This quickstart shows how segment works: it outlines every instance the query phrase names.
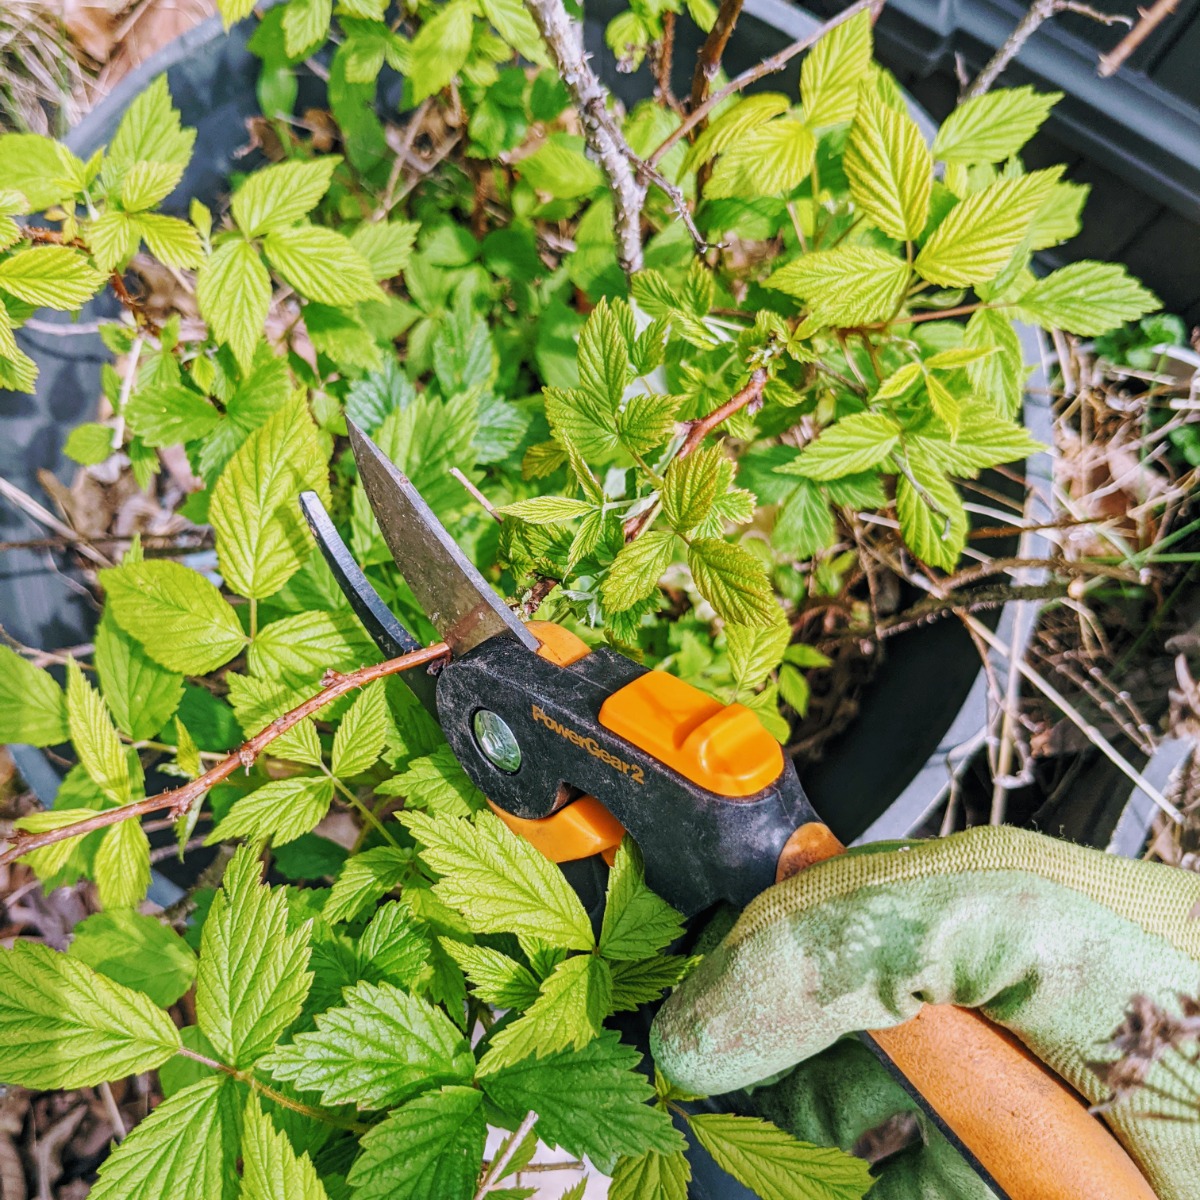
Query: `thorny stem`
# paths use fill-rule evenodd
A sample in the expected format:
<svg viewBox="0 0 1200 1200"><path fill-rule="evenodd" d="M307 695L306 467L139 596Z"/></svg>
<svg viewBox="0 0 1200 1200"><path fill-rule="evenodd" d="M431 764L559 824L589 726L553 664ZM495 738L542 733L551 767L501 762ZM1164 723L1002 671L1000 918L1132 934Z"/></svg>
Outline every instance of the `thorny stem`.
<svg viewBox="0 0 1200 1200"><path fill-rule="evenodd" d="M707 97L712 81L719 72L724 53L743 6L744 0L722 0L716 19L698 55L691 86L690 105L693 112L701 107ZM706 120L702 118L698 124L699 131L703 130Z"/></svg>
<svg viewBox="0 0 1200 1200"><path fill-rule="evenodd" d="M97 813L71 825L40 832L18 830L9 835L9 847L0 854L0 866L8 865L31 851L128 820L166 809L172 817L183 816L211 788L229 777L239 768L248 769L267 746L284 733L342 695L365 686L377 679L449 658L449 648L443 641L408 654L344 674L330 670L324 677L322 690L274 721L208 771L178 788Z"/></svg>
<svg viewBox="0 0 1200 1200"><path fill-rule="evenodd" d="M740 74L717 92L710 95L656 148L647 161L652 166L657 166L669 150L703 121L725 99L760 79L779 70L793 58L811 47L831 30L866 10L873 9L877 11L883 7L884 0L855 0L857 1L808 35L795 41L783 50ZM539 0L528 0L531 6Z"/></svg>

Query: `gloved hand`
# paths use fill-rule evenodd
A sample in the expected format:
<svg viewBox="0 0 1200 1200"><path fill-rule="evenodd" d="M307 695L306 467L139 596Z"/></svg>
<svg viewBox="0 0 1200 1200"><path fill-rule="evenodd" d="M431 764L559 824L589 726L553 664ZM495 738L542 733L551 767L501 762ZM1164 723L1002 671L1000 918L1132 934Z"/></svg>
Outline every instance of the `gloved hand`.
<svg viewBox="0 0 1200 1200"><path fill-rule="evenodd" d="M756 1094L764 1113L803 1138L850 1146L868 1125L884 1118L890 1105L906 1106L861 1056L867 1052L837 1039L851 1031L888 1028L915 1016L925 1002L974 1007L1013 1032L1032 1052L1094 1104L1112 1095L1101 1066L1120 1057L1108 1044L1139 994L1178 1018L1182 997L1200 993L1200 875L1165 866L1125 860L1010 827L989 827L902 848L856 851L814 865L768 890L751 903L725 939L672 994L655 1019L650 1042L658 1068L686 1090L715 1095L764 1080L833 1046L838 1063L816 1061ZM1188 1060L1195 1043L1158 1054L1139 1088L1107 1109L1104 1116L1162 1200L1200 1199L1200 1067ZM963 1175L934 1137L923 1155L884 1172L871 1200L905 1196L972 1199L988 1193ZM830 1082L858 1084L862 1100L852 1104L821 1091ZM1150 1032L1129 1027L1135 1052L1151 1045Z"/></svg>

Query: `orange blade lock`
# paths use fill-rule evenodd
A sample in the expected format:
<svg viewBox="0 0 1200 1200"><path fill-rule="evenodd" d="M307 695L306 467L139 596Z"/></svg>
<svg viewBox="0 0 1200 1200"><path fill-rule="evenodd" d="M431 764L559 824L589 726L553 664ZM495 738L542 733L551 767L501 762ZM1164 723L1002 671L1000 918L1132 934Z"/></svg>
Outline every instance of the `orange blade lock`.
<svg viewBox="0 0 1200 1200"><path fill-rule="evenodd" d="M1103 1122L1089 1113L1082 1099L1010 1034L973 1010L946 1005L926 1005L915 1018L894 1028L873 1031L865 1038L953 1141L1009 1200L1156 1200L1146 1180ZM661 672L648 672L608 697L601 709L599 721L634 744L651 751L675 770L704 774L711 789L732 798L751 796L778 774L779 764L769 753L746 770L731 766L764 747L744 718L763 730L751 712L736 704L716 713L717 702L681 680ZM521 819L492 804L493 811L552 860L562 862L602 852L609 858L625 830L595 797L584 796L542 819ZM778 880L845 850L825 824L810 821L798 827L785 843L775 871ZM529 626L540 642L539 656L566 668L588 653L588 647L567 629L537 621ZM715 731L698 753L694 732L716 716Z"/></svg>

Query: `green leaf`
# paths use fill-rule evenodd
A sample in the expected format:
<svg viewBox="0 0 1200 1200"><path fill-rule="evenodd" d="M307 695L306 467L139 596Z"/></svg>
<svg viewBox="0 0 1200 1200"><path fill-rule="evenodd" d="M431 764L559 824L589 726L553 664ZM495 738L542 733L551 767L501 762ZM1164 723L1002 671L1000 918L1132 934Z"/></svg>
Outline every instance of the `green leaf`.
<svg viewBox="0 0 1200 1200"><path fill-rule="evenodd" d="M851 120L855 115L860 82L867 77L871 65L872 47L872 26L870 13L864 11L826 33L803 60L801 71L801 96L806 121L814 129Z"/></svg>
<svg viewBox="0 0 1200 1200"><path fill-rule="evenodd" d="M691 1177L690 1165L683 1153L665 1154L651 1152L634 1158L623 1158L616 1164L609 1191L609 1200L687 1200L688 1192L687 1185Z"/></svg>
<svg viewBox="0 0 1200 1200"><path fill-rule="evenodd" d="M628 344L615 314L606 300L602 299L590 315L580 334L578 345L579 387L614 414L622 401L629 378L628 357Z"/></svg>
<svg viewBox="0 0 1200 1200"><path fill-rule="evenodd" d="M382 752L387 737L388 715L383 681L379 680L363 689L342 720L333 740L331 767L335 775L348 778L362 773L370 768Z"/></svg>
<svg viewBox="0 0 1200 1200"><path fill-rule="evenodd" d="M593 503L559 496L541 496L514 502L499 509L502 515L515 517L529 524L547 526L568 523L595 511Z"/></svg>
<svg viewBox="0 0 1200 1200"><path fill-rule="evenodd" d="M1018 152L1038 130L1055 104L1063 97L1061 93L1038 93L1028 86L1009 89L1001 89L965 100L954 109L940 127L933 148L933 156L942 162L970 164L1003 162Z"/></svg>
<svg viewBox="0 0 1200 1200"><path fill-rule="evenodd" d="M974 393L991 401L1001 416L1015 419L1020 411L1023 398L1025 374L1021 345L1010 321L1001 313L988 309L982 309L972 315L965 329L964 342L965 347L996 350L992 354L967 366L966 370Z"/></svg>
<svg viewBox="0 0 1200 1200"><path fill-rule="evenodd" d="M771 535L772 545L782 553L800 559L813 557L832 543L836 528L829 501L815 484L803 479L791 492L779 509Z"/></svg>
<svg viewBox="0 0 1200 1200"><path fill-rule="evenodd" d="M95 295L103 283L105 277L92 268L84 257L69 247L52 245L20 251L0 261L0 289L35 307L43 306L64 310L77 309Z"/></svg>
<svg viewBox="0 0 1200 1200"><path fill-rule="evenodd" d="M755 688L780 664L791 635L790 626L782 617L766 628L734 624L727 625L725 630L730 669L739 688Z"/></svg>
<svg viewBox="0 0 1200 1200"><path fill-rule="evenodd" d="M481 1092L467 1086L446 1086L414 1099L390 1115L362 1139L360 1154L351 1167L348 1177L356 1200L471 1200L482 1164L486 1132Z"/></svg>
<svg viewBox="0 0 1200 1200"><path fill-rule="evenodd" d="M482 0L483 13L503 39L519 53L522 58L548 68L553 66L553 61L530 14L518 0Z"/></svg>
<svg viewBox="0 0 1200 1200"><path fill-rule="evenodd" d="M958 397L935 375L926 373L925 380L926 392L934 412L950 432L952 440L957 437L961 418L961 407Z"/></svg>
<svg viewBox="0 0 1200 1200"><path fill-rule="evenodd" d="M613 984L611 1004L615 1012L633 1011L645 1004L657 1001L665 990L676 985L682 977L691 960L683 956L661 955L638 962L615 962L611 964Z"/></svg>
<svg viewBox="0 0 1200 1200"><path fill-rule="evenodd" d="M196 135L194 130L182 128L179 111L173 107L166 74L161 74L135 98L126 111L107 149L103 171L105 183L113 191L119 191L127 172L139 163L167 164L182 169L189 164Z"/></svg>
<svg viewBox="0 0 1200 1200"><path fill-rule="evenodd" d="M412 851L388 846L381 846L360 852L349 859L336 880L322 912L323 918L332 923L355 919L369 904L373 904L403 880L413 870Z"/></svg>
<svg viewBox="0 0 1200 1200"><path fill-rule="evenodd" d="M467 817L484 806L484 797L467 776L452 749L447 745L441 745L429 755L419 757L411 761L403 772L376 787L377 794L405 796L407 810L422 809L435 814L453 817Z"/></svg>
<svg viewBox="0 0 1200 1200"><path fill-rule="evenodd" d="M122 804L131 798L132 792L127 759L103 700L85 679L76 661L70 658L67 663L67 712L71 741L87 773L105 795L115 803Z"/></svg>
<svg viewBox="0 0 1200 1200"><path fill-rule="evenodd" d="M398 902L389 902L378 910L359 939L358 948L359 967L364 979L373 983L386 982L409 990L426 973L432 947L428 938L408 907Z"/></svg>
<svg viewBox="0 0 1200 1200"><path fill-rule="evenodd" d="M6 133L0 136L0 174L5 182L5 187L14 189L25 198L31 211L38 212L75 195L78 190L76 180L82 166L66 148L51 138L35 134Z"/></svg>
<svg viewBox="0 0 1200 1200"><path fill-rule="evenodd" d="M197 279L196 298L200 311L216 341L228 343L242 369L248 371L263 332L271 298L270 277L255 248L244 240L231 240L219 246L200 269Z"/></svg>
<svg viewBox="0 0 1200 1200"><path fill-rule="evenodd" d="M417 222L379 222L361 224L351 236L350 240L353 247L369 265L373 276L377 280L391 279L399 275L408 263L419 227Z"/></svg>
<svg viewBox="0 0 1200 1200"><path fill-rule="evenodd" d="M311 610L272 622L261 629L250 649L249 664L252 673L272 679L282 678L319 677L326 669L349 670L379 656L352 612L348 610L329 611Z"/></svg>
<svg viewBox="0 0 1200 1200"><path fill-rule="evenodd" d="M603 1021L610 1011L612 980L608 964L596 956L584 954L570 957L559 963L542 983L539 996L526 1014L492 1035L487 1051L479 1063L477 1073L482 1078L530 1056L542 1058L551 1053L571 1047L581 1049L600 1033Z"/></svg>
<svg viewBox="0 0 1200 1200"><path fill-rule="evenodd" d="M732 144L720 157L704 190L705 199L776 195L790 192L809 176L816 151L816 138L805 123L784 116L752 130Z"/></svg>
<svg viewBox="0 0 1200 1200"><path fill-rule="evenodd" d="M1026 234L1035 215L1062 171L1061 166L1009 179L1003 179L969 196L952 208L927 241L915 260L915 268L926 280L951 287L960 287L984 283L993 278L1003 269Z"/></svg>
<svg viewBox="0 0 1200 1200"><path fill-rule="evenodd" d="M423 846L421 858L443 876L433 887L441 901L462 912L474 930L481 932L511 932L528 939L566 949L592 950L594 941L586 911L558 867L489 812L483 810L472 822L450 818L435 818L419 813L403 813L400 819Z"/></svg>
<svg viewBox="0 0 1200 1200"><path fill-rule="evenodd" d="M315 49L328 33L332 14L332 0L292 0L284 10L282 25L284 36L284 48L290 57L300 57L310 50Z"/></svg>
<svg viewBox="0 0 1200 1200"><path fill-rule="evenodd" d="M721 482L721 463L724 457L719 445L700 449L684 458L675 457L669 465L665 474L661 500L665 518L676 532L684 534L702 523L711 510Z"/></svg>
<svg viewBox="0 0 1200 1200"><path fill-rule="evenodd" d="M976 406L964 407L958 438L954 441L920 434L911 439L913 450L948 472L971 477L989 467L1022 459L1044 448L1024 428L1009 420L998 417Z"/></svg>
<svg viewBox="0 0 1200 1200"><path fill-rule="evenodd" d="M681 399L676 396L651 393L642 393L630 397L616 412L617 435L621 443L631 454L640 455L650 452L653 448L662 444L672 432Z"/></svg>
<svg viewBox="0 0 1200 1200"><path fill-rule="evenodd" d="M606 610L613 613L626 611L655 592L659 580L673 560L675 541L674 533L662 531L650 531L641 535L621 548L602 584L602 596Z"/></svg>
<svg viewBox="0 0 1200 1200"><path fill-rule="evenodd" d="M183 696L183 676L167 670L149 656L140 644L124 631L109 614L105 614L98 625L95 637L95 665L103 693L119 729L136 741L152 738L165 726L178 708Z"/></svg>
<svg viewBox="0 0 1200 1200"><path fill-rule="evenodd" d="M683 917L646 885L641 855L635 843L626 835L618 848L608 882L603 922L598 945L601 954L607 959L629 961L645 959L657 954L683 934Z"/></svg>
<svg viewBox="0 0 1200 1200"><path fill-rule="evenodd" d="M168 1016L143 994L114 982L74 957L53 950L44 944L18 940L10 950L0 950L0 1050L6 1083L37 1089L79 1088L152 1070L172 1056L180 1045L178 1032Z"/></svg>
<svg viewBox="0 0 1200 1200"><path fill-rule="evenodd" d="M641 1055L620 1043L615 1032L607 1031L581 1049L560 1051L540 1059L530 1058L478 1080L486 1095L517 1121L531 1110L539 1112L538 1136L549 1145L557 1145L577 1156L587 1155L601 1171L611 1171L619 1157L640 1155L649 1151L671 1154L683 1149L683 1140L668 1116L645 1103L654 1094L643 1076L635 1070ZM604 1113L603 1121L597 1121L597 1113Z"/></svg>
<svg viewBox="0 0 1200 1200"><path fill-rule="evenodd" d="M99 580L107 595L108 608L122 629L140 641L151 657L169 669L187 674L204 675L216 669L242 650L247 640L232 608L223 600L216 588L197 572L171 561L150 560L100 571Z"/></svg>
<svg viewBox="0 0 1200 1200"><path fill-rule="evenodd" d="M191 987L196 971L196 955L178 933L157 919L125 909L94 914L75 926L68 954L117 983L145 994L156 1005L165 1008L173 1004Z"/></svg>
<svg viewBox="0 0 1200 1200"><path fill-rule="evenodd" d="M48 672L38 668L7 646L0 646L0 741L42 746L53 745L66 741L68 737L67 710L65 696Z"/></svg>
<svg viewBox="0 0 1200 1200"><path fill-rule="evenodd" d="M698 538L688 546L688 562L697 588L724 620L734 623L755 626L770 625L776 620L778 606L761 562L742 547L717 538Z"/></svg>
<svg viewBox="0 0 1200 1200"><path fill-rule="evenodd" d="M681 165L681 172L690 172L699 165L735 145L746 135L786 112L790 105L787 97L778 93L761 93L738 100L713 120L690 147ZM669 289L663 294L664 312L676 306L677 298ZM656 276L657 272L640 272L634 279L634 293L641 302L643 297L639 292L639 281L645 275ZM649 315L657 315L643 302L642 306Z"/></svg>
<svg viewBox="0 0 1200 1200"><path fill-rule="evenodd" d="M962 553L968 529L968 519L957 490L943 472L919 458L909 455L908 464L915 483L904 475L898 475L896 489L897 514L903 539L912 552L925 563L949 571L954 569Z"/></svg>
<svg viewBox="0 0 1200 1200"><path fill-rule="evenodd" d="M197 1022L225 1063L241 1068L250 1066L266 1052L297 1017L310 986L308 923L289 934L286 895L261 884L261 865L253 848L244 846L234 854L202 930L196 1001Z"/></svg>
<svg viewBox="0 0 1200 1200"><path fill-rule="evenodd" d="M522 178L538 192L546 193L559 200L579 199L592 194L604 185L604 177L599 167L586 156L583 138L556 131L548 137L537 150L515 164Z"/></svg>
<svg viewBox="0 0 1200 1200"><path fill-rule="evenodd" d="M181 219L157 213L141 213L133 222L134 231L140 234L152 254L165 265L177 268L196 268L202 264L205 257L203 247L197 229Z"/></svg>
<svg viewBox="0 0 1200 1200"><path fill-rule="evenodd" d="M323 155L308 161L292 161L266 167L251 174L234 195L231 206L234 221L247 237L258 237L269 231L291 226L308 215L328 190L334 172L342 160L338 155Z"/></svg>
<svg viewBox="0 0 1200 1200"><path fill-rule="evenodd" d="M205 839L205 846L239 837L255 843L268 839L274 844L285 844L313 830L327 814L334 795L334 781L326 775L295 776L271 781L237 800L227 814Z"/></svg>
<svg viewBox="0 0 1200 1200"><path fill-rule="evenodd" d="M469 1044L441 1009L390 984L359 983L343 992L343 1005L315 1016L316 1030L296 1034L291 1043L277 1047L260 1065L278 1080L289 1082L301 1090L319 1092L325 1105L351 1103L362 1109L390 1108L431 1087L471 1080L475 1063Z"/></svg>
<svg viewBox="0 0 1200 1200"><path fill-rule="evenodd" d="M857 413L846 417L822 431L815 441L805 448L799 458L788 467L787 471L821 481L864 471L883 462L899 442L900 430L892 418L879 413Z"/></svg>
<svg viewBox="0 0 1200 1200"><path fill-rule="evenodd" d="M89 1200L163 1200L167 1197L185 1197L189 1200L234 1200L237 1196L236 1160L238 1153L242 1086L226 1075L220 1074L198 1080L164 1100L115 1148L100 1167L99 1178L89 1193Z"/></svg>
<svg viewBox="0 0 1200 1200"><path fill-rule="evenodd" d="M174 385L163 389L147 388L133 394L126 407L126 416L130 426L149 446L158 447L177 445L204 437L217 426L220 416L214 407L192 389L182 385Z"/></svg>
<svg viewBox="0 0 1200 1200"><path fill-rule="evenodd" d="M114 441L114 430L107 425L90 422L74 427L69 434L62 450L65 455L81 465L97 465L105 461L115 452Z"/></svg>
<svg viewBox="0 0 1200 1200"><path fill-rule="evenodd" d="M594 461L611 457L620 444L617 432L616 416L607 399L598 399L593 393L580 389L564 389L548 387L543 389L547 418L560 443L574 447L578 453Z"/></svg>
<svg viewBox="0 0 1200 1200"><path fill-rule="evenodd" d="M39 879L48 880L65 867L80 844L77 837L68 837L63 840L26 853L19 860L32 868ZM94 810L89 808L62 808L32 812L19 818L13 823L16 830L38 833L54 829L60 829L95 815Z"/></svg>
<svg viewBox="0 0 1200 1200"><path fill-rule="evenodd" d="M303 490L314 490L326 505L330 503L326 461L303 393L299 393L247 439L229 461L214 487L208 516L215 531L221 571L228 585L243 596L263 599L279 590L297 572L313 548L312 538L296 499Z"/></svg>
<svg viewBox="0 0 1200 1200"><path fill-rule="evenodd" d="M801 1142L768 1121L724 1113L705 1113L691 1116L689 1124L697 1139L722 1169L766 1200L792 1200L800 1194L819 1200L860 1200L874 1182L866 1162L835 1148L824 1148Z"/></svg>
<svg viewBox="0 0 1200 1200"><path fill-rule="evenodd" d="M1084 336L1093 336L1105 333L1129 321L1133 321L1162 307L1158 297L1129 275L1123 265L1090 261L1080 261L1058 269L1035 283L1018 301L1022 313L1045 328L1056 328Z"/></svg>
<svg viewBox="0 0 1200 1200"><path fill-rule="evenodd" d="M138 820L127 819L110 826L103 834L94 856L93 870L101 902L105 909L131 907L141 903L145 896L151 878L149 841Z"/></svg>
<svg viewBox="0 0 1200 1200"><path fill-rule="evenodd" d="M540 988L539 983L525 966L497 950L479 945L473 945L443 937L441 944L443 948L464 972L475 995L486 1003L500 1008L526 1010L537 1000Z"/></svg>
<svg viewBox="0 0 1200 1200"><path fill-rule="evenodd" d="M174 190L182 177L183 169L180 164L142 161L133 164L124 174L120 194L121 204L127 213L137 213L156 206Z"/></svg>
<svg viewBox="0 0 1200 1200"><path fill-rule="evenodd" d="M254 7L254 0L217 0L217 6L222 18L224 26L227 29L237 22L250 15Z"/></svg>
<svg viewBox="0 0 1200 1200"><path fill-rule="evenodd" d="M345 306L359 301L381 299L381 293L368 263L344 235L325 227L303 224L289 228L273 229L264 238L264 248L271 264L288 283L306 298L330 305Z"/></svg>
<svg viewBox="0 0 1200 1200"><path fill-rule="evenodd" d="M928 148L915 121L905 112L900 112L887 105L869 83L860 88L857 110L846 147L844 165L854 203L866 217L887 234L898 239L916 240L927 223L932 177L932 162Z"/></svg>
<svg viewBox="0 0 1200 1200"><path fill-rule="evenodd" d="M767 286L784 292L807 302L814 320L827 325L855 326L886 320L900 307L909 278L909 269L904 261L874 248L862 246L843 246L832 250L810 252L779 269L765 281Z"/></svg>
<svg viewBox="0 0 1200 1200"><path fill-rule="evenodd" d="M270 1117L264 1114L256 1096L251 1092L244 1113L241 1153L243 1165L243 1179L240 1200L328 1200L328 1196L307 1153L297 1156L286 1134L276 1128Z"/></svg>
<svg viewBox="0 0 1200 1200"><path fill-rule="evenodd" d="M411 45L411 58L409 72L413 103L417 104L446 87L465 64L470 50L474 12L473 5L465 0L453 0L422 25Z"/></svg>

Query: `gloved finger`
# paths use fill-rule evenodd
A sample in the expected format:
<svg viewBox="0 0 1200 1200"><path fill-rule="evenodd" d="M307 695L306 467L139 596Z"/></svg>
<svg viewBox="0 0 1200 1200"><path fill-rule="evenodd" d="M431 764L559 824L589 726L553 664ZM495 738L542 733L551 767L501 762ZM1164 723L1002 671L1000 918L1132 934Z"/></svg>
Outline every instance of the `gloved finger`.
<svg viewBox="0 0 1200 1200"><path fill-rule="evenodd" d="M993 1193L860 1040L842 1039L775 1082L752 1090L755 1111L804 1141L883 1158L873 1172L877 1180L868 1194L870 1200L996 1200Z"/></svg>
<svg viewBox="0 0 1200 1200"><path fill-rule="evenodd" d="M988 828L888 852L851 854L815 865L764 893L750 905L729 935L663 1005L651 1033L655 1060L664 1073L688 1090L716 1094L763 1079L820 1051L848 1031L889 1027L914 1016L925 1002L976 1007L1011 1030L1041 1059L1091 1101L1104 1100L1109 1089L1094 1064L1134 996L1140 994L1177 1013L1179 992L1193 993L1200 981L1200 922L1189 917L1200 898L1200 876L1152 864L1129 862L1015 829ZM1164 1199L1192 1200L1200 1194L1200 1125L1189 1089L1150 1071L1156 1094L1112 1109L1107 1118ZM1151 1110L1171 1119L1149 1120Z"/></svg>

